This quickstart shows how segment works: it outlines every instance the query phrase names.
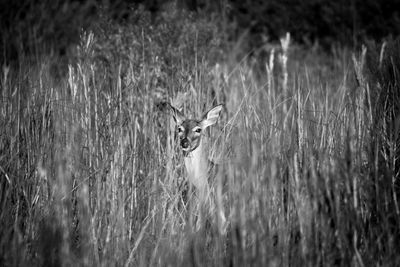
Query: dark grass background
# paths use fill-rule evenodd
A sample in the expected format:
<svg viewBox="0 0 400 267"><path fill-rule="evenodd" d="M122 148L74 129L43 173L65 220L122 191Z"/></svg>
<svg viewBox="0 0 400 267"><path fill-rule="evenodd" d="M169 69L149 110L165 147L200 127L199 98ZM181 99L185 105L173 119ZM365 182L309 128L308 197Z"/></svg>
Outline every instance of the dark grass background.
<svg viewBox="0 0 400 267"><path fill-rule="evenodd" d="M377 1L306 1L188 1L32 1L0 1L0 66L0 266L347 266L400 266L400 228L399 187L400 79L399 3L395 0ZM229 221L228 233L221 235L212 224L195 227L199 211L192 208L184 201L185 176L182 156L178 148L169 114L161 108L164 102L170 102L197 116L217 103L225 103L224 115L211 132L227 183L223 202Z"/></svg>

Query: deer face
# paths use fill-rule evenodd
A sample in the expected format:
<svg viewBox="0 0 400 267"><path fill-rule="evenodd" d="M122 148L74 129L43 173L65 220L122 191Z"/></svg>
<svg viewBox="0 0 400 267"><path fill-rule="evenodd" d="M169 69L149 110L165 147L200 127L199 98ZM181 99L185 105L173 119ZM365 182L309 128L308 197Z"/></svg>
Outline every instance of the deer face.
<svg viewBox="0 0 400 267"><path fill-rule="evenodd" d="M201 126L201 122L194 120L185 120L180 125L179 124L177 129L179 138L180 138L180 144L183 151L187 152L191 152L193 151L199 146L203 129Z"/></svg>
<svg viewBox="0 0 400 267"><path fill-rule="evenodd" d="M197 149L200 144L203 131L208 127L216 123L220 115L222 109L222 105L218 105L213 108L204 114L201 120L188 119L182 112L175 108L171 106L173 113L173 117L176 123L177 127L178 135L180 139L180 145L182 149L185 153L189 153Z"/></svg>

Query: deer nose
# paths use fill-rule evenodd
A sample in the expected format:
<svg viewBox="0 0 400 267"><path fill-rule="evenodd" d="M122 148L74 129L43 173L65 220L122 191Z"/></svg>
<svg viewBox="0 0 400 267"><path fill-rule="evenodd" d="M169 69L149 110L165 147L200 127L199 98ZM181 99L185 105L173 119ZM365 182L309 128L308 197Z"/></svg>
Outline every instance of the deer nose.
<svg viewBox="0 0 400 267"><path fill-rule="evenodd" d="M181 140L181 144L182 148L187 149L188 148L190 144L188 139L186 138L185 138Z"/></svg>

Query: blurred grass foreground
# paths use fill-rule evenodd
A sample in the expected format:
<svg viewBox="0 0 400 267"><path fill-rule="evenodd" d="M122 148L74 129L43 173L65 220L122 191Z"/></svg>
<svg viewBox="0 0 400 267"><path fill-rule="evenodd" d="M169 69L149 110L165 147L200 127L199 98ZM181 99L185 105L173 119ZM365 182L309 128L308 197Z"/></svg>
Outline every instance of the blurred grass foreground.
<svg viewBox="0 0 400 267"><path fill-rule="evenodd" d="M285 33L290 28L263 35L249 31L237 32L240 27L230 15L239 8L235 1L219 1L222 6L204 5L195 11L178 6L183 1L171 1L155 10L150 1L117 7L127 12L118 17L99 1L66 2L30 1L24 5L16 1L18 8L2 12L0 96L0 266L400 266L400 151L400 40L394 37L353 47L333 43L327 48L311 37L299 39L300 32ZM168 102L197 117L217 103L225 104L224 112L217 126L209 132L226 183L221 202L227 215L228 225L226 233L220 233L211 220L198 221L200 214L208 212L189 204L194 196L188 195L183 162L170 114L161 107Z"/></svg>

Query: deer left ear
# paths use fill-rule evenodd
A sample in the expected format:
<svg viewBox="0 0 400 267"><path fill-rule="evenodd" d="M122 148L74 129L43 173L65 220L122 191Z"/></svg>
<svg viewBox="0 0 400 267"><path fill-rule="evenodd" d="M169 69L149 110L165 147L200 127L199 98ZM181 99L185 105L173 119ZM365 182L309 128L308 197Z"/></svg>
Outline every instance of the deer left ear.
<svg viewBox="0 0 400 267"><path fill-rule="evenodd" d="M221 112L223 105L221 104L214 107L204 114L201 123L201 127L204 129L210 126L215 124L217 122Z"/></svg>
<svg viewBox="0 0 400 267"><path fill-rule="evenodd" d="M186 119L182 112L178 109L171 105L169 105L172 112L172 115L176 124L178 125L182 124L182 122Z"/></svg>

